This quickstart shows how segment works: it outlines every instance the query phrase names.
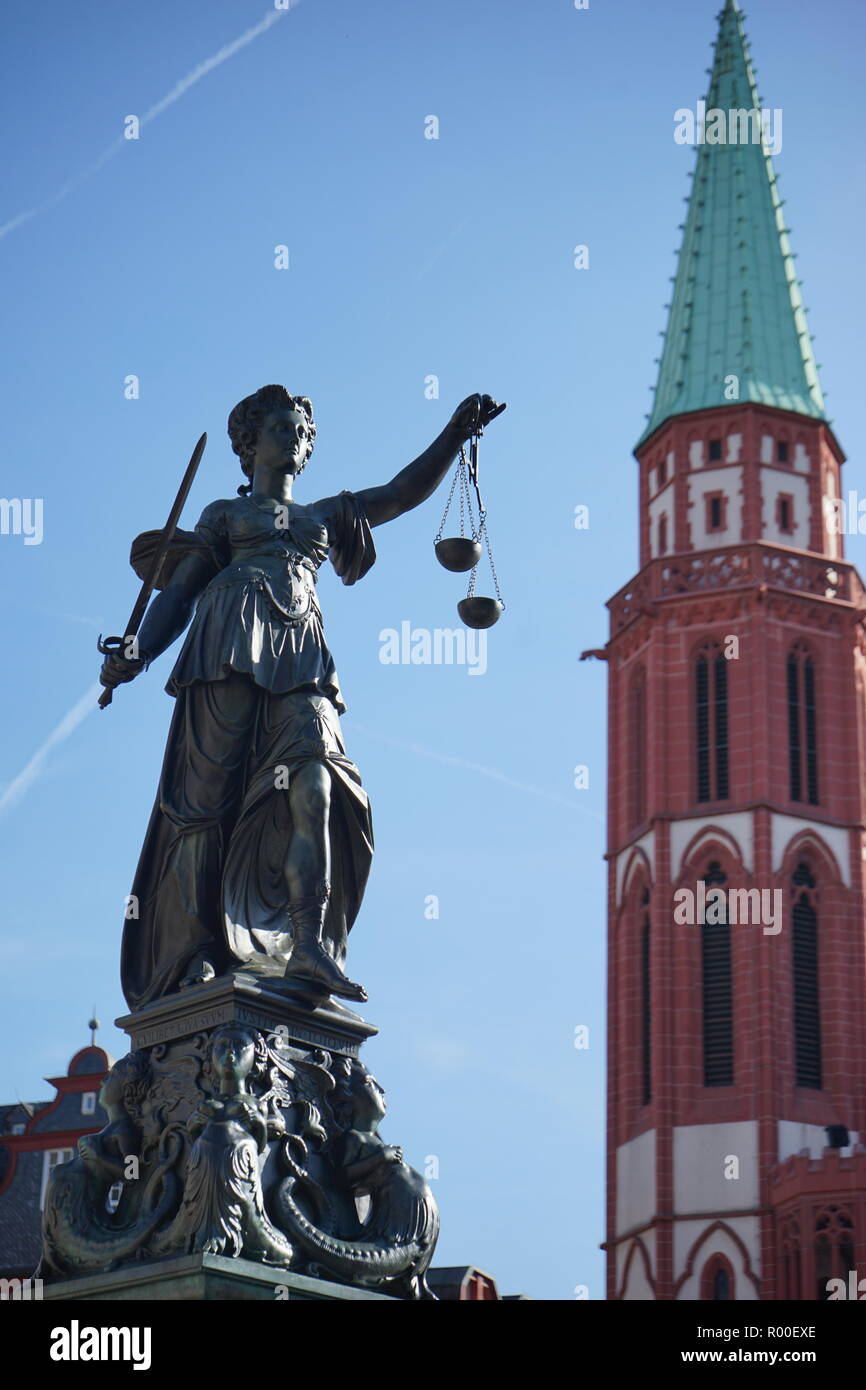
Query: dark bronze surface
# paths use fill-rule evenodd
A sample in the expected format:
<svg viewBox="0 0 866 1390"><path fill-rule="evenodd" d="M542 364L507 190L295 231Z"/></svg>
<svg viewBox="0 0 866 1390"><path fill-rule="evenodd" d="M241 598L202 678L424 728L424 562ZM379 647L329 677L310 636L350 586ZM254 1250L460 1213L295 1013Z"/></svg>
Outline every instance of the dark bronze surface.
<svg viewBox="0 0 866 1390"><path fill-rule="evenodd" d="M316 572L328 556L345 584L361 580L376 558L371 529L395 519L432 495L461 447L501 410L488 396L469 396L430 447L385 485L299 505L292 488L311 455L316 432L310 401L270 385L238 404L229 418L229 434L248 481L237 497L210 503L192 533L175 528L197 458L192 460L165 529L136 537L130 559L145 583L124 637L138 635L137 650L121 638L105 641L101 680L107 692L132 679L189 628L167 684L175 704L159 785L124 922L121 975L131 1013L121 1021L135 1049L113 1066L99 1094L109 1120L101 1132L81 1138L75 1158L52 1169L45 1194L41 1277L54 1284L123 1269L116 1297L128 1296L131 1271L190 1257L230 1259L405 1299L433 1298L425 1279L439 1230L438 1209L427 1183L377 1131L385 1113L384 1092L359 1059L361 1044L376 1030L340 999L363 1003L367 993L344 973L348 935L361 905L373 847L369 802L340 736L342 697L316 597ZM141 612L153 587L159 589L139 627ZM491 600L469 599L474 616Z"/></svg>
<svg viewBox="0 0 866 1390"><path fill-rule="evenodd" d="M465 572L471 570L481 558L482 548L479 542L467 537L443 538L435 544L435 551L438 561L448 570L454 572Z"/></svg>
<svg viewBox="0 0 866 1390"><path fill-rule="evenodd" d="M123 654L130 639L136 638L152 594L157 586L161 570L175 533L180 516L193 482L207 442L206 432L201 435L194 449L167 521L155 550L140 591L122 637L99 637L97 644L98 650L105 656L112 654ZM102 710L112 702L113 688L107 685L97 703Z"/></svg>
<svg viewBox="0 0 866 1390"><path fill-rule="evenodd" d="M493 598L480 596L472 596L459 601L457 606L459 615L464 623L469 627L477 629L485 629L494 625L498 620L505 607L501 602Z"/></svg>
<svg viewBox="0 0 866 1390"><path fill-rule="evenodd" d="M43 1213L43 1255L38 1275L48 1283L193 1254L231 1257L411 1299L432 1298L424 1277L436 1244L440 1218L429 1186L377 1132L386 1110L382 1088L352 1053L370 1027L338 1022L335 1051L322 1047L316 1033L336 1031L326 1011L308 1020L290 1016L275 1027L262 1029L237 1020L250 1006L250 992L213 984L203 989L230 1017L202 1030L174 1023L178 1035L137 1049L114 1065L98 1097L110 1119L101 1132L80 1139L77 1156L51 1170ZM110 1212L109 1193L121 1187L116 1210ZM192 1026L208 1009L203 1005L188 1016Z"/></svg>
<svg viewBox="0 0 866 1390"><path fill-rule="evenodd" d="M229 435L248 481L239 496L208 505L194 532L173 531L174 513L163 533L145 533L133 543L132 561L140 573L153 577L154 557L166 551L157 580L161 588L141 625L137 660L113 650L106 655L100 679L108 689L136 677L190 625L167 688L177 698L159 788L132 890L132 913L125 922L121 981L133 1009L162 994L237 968L284 980L286 989L363 1002L367 993L344 973L348 934L360 908L374 846L370 810L357 769L345 754L338 722L344 707L316 596L316 572L328 555L345 583L356 583L376 560L371 529L395 519L431 496L464 444L502 410L489 396L468 396L430 447L386 484L301 505L293 497L294 482L310 459L316 432L310 401L269 385L237 405L229 417Z"/></svg>

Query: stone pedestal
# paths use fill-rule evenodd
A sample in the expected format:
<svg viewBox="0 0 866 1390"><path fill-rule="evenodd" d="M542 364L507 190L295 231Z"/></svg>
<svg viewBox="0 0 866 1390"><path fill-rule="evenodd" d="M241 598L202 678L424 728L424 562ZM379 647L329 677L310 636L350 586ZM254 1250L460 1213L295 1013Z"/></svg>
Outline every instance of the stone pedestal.
<svg viewBox="0 0 866 1390"><path fill-rule="evenodd" d="M46 1298L116 1299L432 1298L424 1280L439 1230L437 1206L425 1181L377 1133L385 1111L383 1090L360 1061L361 1047L376 1027L333 1001L287 994L271 981L238 972L168 995L116 1021L129 1037L132 1051L112 1068L99 1095L110 1121L100 1133L82 1138L76 1158L52 1170L45 1200L42 1265Z"/></svg>
<svg viewBox="0 0 866 1390"><path fill-rule="evenodd" d="M270 982L238 972L161 998L133 1013L116 1019L116 1025L127 1033L134 1050L170 1045L181 1039L212 1031L221 1026L235 1024L266 1034L277 1031L303 1048L322 1048L333 1054L357 1059L363 1042L379 1030L352 1011L328 1000L315 1006L277 991Z"/></svg>
<svg viewBox="0 0 866 1390"><path fill-rule="evenodd" d="M397 1301L385 1294L273 1269L247 1260L200 1254L136 1265L111 1272L55 1282L44 1286L43 1301L208 1301L215 1300L246 1301Z"/></svg>

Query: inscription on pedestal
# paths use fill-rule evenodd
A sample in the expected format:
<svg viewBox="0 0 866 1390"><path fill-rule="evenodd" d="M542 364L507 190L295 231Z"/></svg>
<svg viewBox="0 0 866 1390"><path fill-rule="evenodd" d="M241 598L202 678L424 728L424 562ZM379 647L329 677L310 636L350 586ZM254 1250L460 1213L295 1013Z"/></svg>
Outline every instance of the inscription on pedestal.
<svg viewBox="0 0 866 1390"><path fill-rule="evenodd" d="M183 1016L174 1020L130 1033L133 1049L138 1050L232 1022L237 1022L263 1030L279 1031L289 1040L294 1039L347 1056L358 1057L360 1049L359 1043L323 1029L286 1022L275 1024L274 1019L265 1012L233 1004Z"/></svg>

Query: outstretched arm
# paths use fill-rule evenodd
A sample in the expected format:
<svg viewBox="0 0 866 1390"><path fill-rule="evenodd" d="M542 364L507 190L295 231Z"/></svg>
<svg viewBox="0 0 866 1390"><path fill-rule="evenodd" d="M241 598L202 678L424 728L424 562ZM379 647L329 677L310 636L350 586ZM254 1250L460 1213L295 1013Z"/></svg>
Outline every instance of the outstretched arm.
<svg viewBox="0 0 866 1390"><path fill-rule="evenodd" d="M447 473L461 446L471 435L488 423L502 410L489 395L473 394L461 403L442 432L425 451L403 469L387 484L362 490L356 494L365 509L370 525L374 527L392 520L422 503L433 493Z"/></svg>

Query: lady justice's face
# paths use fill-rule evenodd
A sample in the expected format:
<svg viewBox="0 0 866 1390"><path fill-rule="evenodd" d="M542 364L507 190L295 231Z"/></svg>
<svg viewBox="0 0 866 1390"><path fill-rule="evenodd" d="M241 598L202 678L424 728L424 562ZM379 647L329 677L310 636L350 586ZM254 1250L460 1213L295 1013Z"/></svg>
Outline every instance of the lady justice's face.
<svg viewBox="0 0 866 1390"><path fill-rule="evenodd" d="M286 472L296 475L302 468L310 452L310 431L307 419L302 411L289 408L272 411L260 425L256 443L255 467L271 472Z"/></svg>

